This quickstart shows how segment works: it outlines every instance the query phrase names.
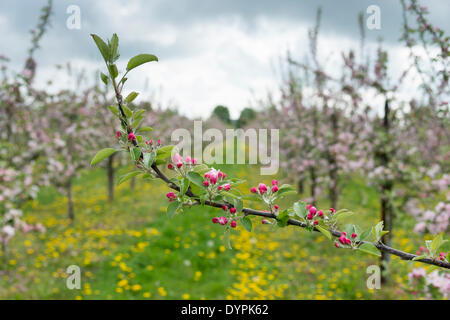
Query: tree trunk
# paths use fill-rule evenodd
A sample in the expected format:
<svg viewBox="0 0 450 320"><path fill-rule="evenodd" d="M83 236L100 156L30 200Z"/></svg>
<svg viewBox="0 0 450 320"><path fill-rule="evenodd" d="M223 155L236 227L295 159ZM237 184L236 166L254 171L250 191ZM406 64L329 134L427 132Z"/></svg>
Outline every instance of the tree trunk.
<svg viewBox="0 0 450 320"><path fill-rule="evenodd" d="M317 181L316 172L314 167L310 167L310 174L311 184L310 189L311 195L312 201L311 199L311 204L315 206L316 204L316 191Z"/></svg>
<svg viewBox="0 0 450 320"><path fill-rule="evenodd" d="M338 186L339 180L337 162L335 154L332 154L328 149L328 154L329 176L330 180L329 187L329 196L332 208L337 208L338 204L338 197L339 193ZM335 145L338 141L337 142L338 132L338 120L336 110L330 115L330 120L333 133L332 141L332 145Z"/></svg>
<svg viewBox="0 0 450 320"><path fill-rule="evenodd" d="M114 154L108 158L107 166L107 170L108 196L108 202L111 203L113 202L114 198Z"/></svg>
<svg viewBox="0 0 450 320"><path fill-rule="evenodd" d="M69 178L67 185L68 204L68 218L73 222L75 217L74 216L74 208L72 194L72 180L73 179Z"/></svg>
<svg viewBox="0 0 450 320"><path fill-rule="evenodd" d="M298 185L298 194L302 194L304 190L304 178L302 177L300 178L299 178L297 183Z"/></svg>
<svg viewBox="0 0 450 320"><path fill-rule="evenodd" d="M393 181L389 180L384 180L381 186L381 219L384 223L384 230L389 231L389 233L385 234L380 240L389 247L392 239L393 219L393 209L390 197L393 187ZM387 283L388 279L388 266L390 258L389 254L383 251L380 258L381 282L383 284ZM388 100L386 99L384 111L383 128L384 133L387 137L389 135L390 121L390 108ZM380 154L381 163L384 168L388 168L390 160L388 151L386 149L386 145L384 145L381 153ZM386 141L390 141L389 140L386 136Z"/></svg>

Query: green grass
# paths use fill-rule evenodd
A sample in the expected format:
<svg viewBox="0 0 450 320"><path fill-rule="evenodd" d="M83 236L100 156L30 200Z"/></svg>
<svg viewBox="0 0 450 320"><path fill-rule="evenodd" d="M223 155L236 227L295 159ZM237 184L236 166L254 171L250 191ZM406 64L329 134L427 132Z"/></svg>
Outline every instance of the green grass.
<svg viewBox="0 0 450 320"><path fill-rule="evenodd" d="M195 207L171 219L165 216L167 187L158 181L148 183L137 179L135 188L131 189L128 182L116 189L116 200L110 205L106 199L106 178L103 170L96 169L85 173L75 181L74 188L76 221L71 225L66 217L67 200L51 188L43 189L36 200L31 202L24 208L25 220L31 223L41 222L48 228L45 234L18 234L12 241L0 277L0 298L5 299L222 299L230 298L309 299L395 299L418 298L410 294L406 274L414 265L393 257L390 270L390 284L379 290L367 290L366 283L368 266L377 262L373 257L348 250L338 250L323 236L294 227L280 228L260 224L260 219L252 217L255 232L249 233L238 226L231 238L233 250L226 249L223 237L223 227L211 223L211 217L221 214L215 208ZM347 183L340 200L340 207L356 211L350 220L365 228L378 221L379 204L377 191L365 185L364 179L355 178ZM410 234L405 227L412 226L412 219L404 215L398 217L394 237L394 245L414 253L423 240L422 236ZM259 177L256 166L223 167L229 176L235 175L250 181L241 188L247 190L261 180L269 184L271 177ZM78 290L67 290L65 269L71 265L80 265L82 289ZM329 205L326 199L319 199L318 207L326 209ZM303 197L294 196L280 204L283 209L289 202Z"/></svg>

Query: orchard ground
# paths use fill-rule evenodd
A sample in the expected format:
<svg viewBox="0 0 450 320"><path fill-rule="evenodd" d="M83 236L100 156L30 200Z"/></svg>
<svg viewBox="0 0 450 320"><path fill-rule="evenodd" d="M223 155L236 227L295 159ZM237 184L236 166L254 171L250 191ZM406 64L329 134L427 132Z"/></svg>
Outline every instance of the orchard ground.
<svg viewBox="0 0 450 320"><path fill-rule="evenodd" d="M37 199L28 203L23 210L26 222L42 222L48 230L43 234L31 233L18 235L12 239L11 250L6 257L7 269L0 277L0 299L397 299L413 299L422 297L413 294L407 276L409 270L422 264L402 261L393 256L390 267L390 283L377 290L369 290L365 284L369 276L366 272L367 267L378 262L375 257L348 250L336 249L333 243L320 234L295 227L280 228L261 224L261 218L252 217L254 232L250 233L238 225L231 235L232 250L226 248L222 226L211 222L212 217L220 215L222 211L207 207L195 207L171 219L166 218L165 211L168 204L165 194L169 189L159 180L149 182L137 179L133 190L127 182L116 188L116 200L111 204L107 203L105 171L99 168L86 172L76 180L74 191L76 220L72 225L67 218L67 199L61 196L52 188L41 189ZM378 221L379 209L378 196L375 189L367 186L363 180L356 177L347 183L341 198L340 208L348 208L356 213L350 220L366 228ZM410 233L416 222L405 214L400 214L394 232L394 247L414 253L423 242L423 236ZM227 174L248 180L238 188L246 192L260 181L270 184L272 177L266 176L260 177L258 166L220 166ZM69 290L66 286L66 267L77 264L81 269L81 289ZM281 208L293 200L302 199L307 195L295 195L280 204ZM318 202L318 208L328 209L329 205L325 197ZM259 204L245 203L246 206L264 209ZM131 170L122 167L121 173Z"/></svg>

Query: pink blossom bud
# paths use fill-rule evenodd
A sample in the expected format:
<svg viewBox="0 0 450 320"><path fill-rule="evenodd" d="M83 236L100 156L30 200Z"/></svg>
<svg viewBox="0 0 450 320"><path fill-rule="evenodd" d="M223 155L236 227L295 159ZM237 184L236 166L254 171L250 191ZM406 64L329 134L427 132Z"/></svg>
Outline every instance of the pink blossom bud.
<svg viewBox="0 0 450 320"><path fill-rule="evenodd" d="M351 239L352 237L353 239L357 237L357 234L356 233L352 233L351 235Z"/></svg>
<svg viewBox="0 0 450 320"><path fill-rule="evenodd" d="M203 180L203 184L206 188L207 187L209 186L209 182L205 180L204 182Z"/></svg>
<svg viewBox="0 0 450 320"><path fill-rule="evenodd" d="M318 210L314 207L312 207L309 209L309 213L313 215L315 215L317 211Z"/></svg>
<svg viewBox="0 0 450 320"><path fill-rule="evenodd" d="M313 214L309 213L307 216L308 221L309 220L312 220L313 218Z"/></svg>
<svg viewBox="0 0 450 320"><path fill-rule="evenodd" d="M272 186L278 185L278 181L276 180L272 180Z"/></svg>
<svg viewBox="0 0 450 320"><path fill-rule="evenodd" d="M232 228L235 228L236 226L236 221L233 220L233 222L232 220L230 224Z"/></svg>
<svg viewBox="0 0 450 320"><path fill-rule="evenodd" d="M320 209L317 213L317 214L319 217L323 217L324 215L323 211L321 210Z"/></svg>
<svg viewBox="0 0 450 320"><path fill-rule="evenodd" d="M186 156L185 160L187 164L190 164L192 160L190 156Z"/></svg>
<svg viewBox="0 0 450 320"><path fill-rule="evenodd" d="M148 145L149 145L149 141L145 141L145 144Z"/></svg>
<svg viewBox="0 0 450 320"><path fill-rule="evenodd" d="M218 191L220 191L224 188L221 186L219 186L217 187Z"/></svg>
<svg viewBox="0 0 450 320"><path fill-rule="evenodd" d="M313 205L310 204L306 205L306 209L309 210L312 206Z"/></svg>
<svg viewBox="0 0 450 320"><path fill-rule="evenodd" d="M225 191L229 191L231 187L230 184L226 184L221 187L223 187Z"/></svg>
<svg viewBox="0 0 450 320"><path fill-rule="evenodd" d="M153 140L151 140L149 141L150 145L153 145Z"/></svg>
<svg viewBox="0 0 450 320"><path fill-rule="evenodd" d="M261 222L263 224L270 224L270 221L266 219L262 219Z"/></svg>
<svg viewBox="0 0 450 320"><path fill-rule="evenodd" d="M176 164L177 168L181 168L183 164L182 162L179 162Z"/></svg>
<svg viewBox="0 0 450 320"><path fill-rule="evenodd" d="M277 185L274 185L272 188L272 192L276 193L279 189Z"/></svg>
<svg viewBox="0 0 450 320"><path fill-rule="evenodd" d="M214 217L212 220L213 223L218 223L219 222L219 218L218 217Z"/></svg>
<svg viewBox="0 0 450 320"><path fill-rule="evenodd" d="M157 145L161 145L161 140L159 139L158 138Z"/></svg>
<svg viewBox="0 0 450 320"><path fill-rule="evenodd" d="M174 198L175 200L176 198L176 196L174 192L168 192L166 195L166 196L169 200L169 202L172 202Z"/></svg>
<svg viewBox="0 0 450 320"><path fill-rule="evenodd" d="M197 159L196 158L192 158L192 164L195 165L198 163Z"/></svg>
<svg viewBox="0 0 450 320"><path fill-rule="evenodd" d="M227 209L229 208L225 205L222 205L222 209L225 211L229 210Z"/></svg>
<svg viewBox="0 0 450 320"><path fill-rule="evenodd" d="M174 168L173 164L171 163L168 164L168 169L173 170Z"/></svg>
<svg viewBox="0 0 450 320"><path fill-rule="evenodd" d="M132 132L128 134L128 140L130 140L131 141L136 139L136 137L133 132Z"/></svg>
<svg viewBox="0 0 450 320"><path fill-rule="evenodd" d="M260 194L264 194L267 190L267 186L265 184L261 183L258 185L258 187Z"/></svg>
<svg viewBox="0 0 450 320"><path fill-rule="evenodd" d="M279 206L278 205L274 205L274 209L277 210L279 209Z"/></svg>
<svg viewBox="0 0 450 320"><path fill-rule="evenodd" d="M346 237L344 236L339 237L338 239L340 243L345 245L346 243Z"/></svg>
<svg viewBox="0 0 450 320"><path fill-rule="evenodd" d="M341 232L341 236L345 236L344 237L347 235L346 232Z"/></svg>
<svg viewBox="0 0 450 320"><path fill-rule="evenodd" d="M119 131L116 132L116 136L118 139L121 135L121 132Z"/></svg>
<svg viewBox="0 0 450 320"><path fill-rule="evenodd" d="M312 223L315 225L318 225L319 223L320 222L316 220Z"/></svg>
<svg viewBox="0 0 450 320"><path fill-rule="evenodd" d="M256 187L253 187L250 189L251 193L257 193L257 191Z"/></svg>
<svg viewBox="0 0 450 320"><path fill-rule="evenodd" d="M339 248L339 245L336 241L335 243L335 247Z"/></svg>
<svg viewBox="0 0 450 320"><path fill-rule="evenodd" d="M231 214L235 214L237 211L237 209L233 207L231 209L230 207L230 212Z"/></svg>
<svg viewBox="0 0 450 320"><path fill-rule="evenodd" d="M226 225L228 222L227 218L223 216L222 215L219 219L219 224L224 225Z"/></svg>
<svg viewBox="0 0 450 320"><path fill-rule="evenodd" d="M351 240L347 238L346 237L345 242L347 245L351 244Z"/></svg>
<svg viewBox="0 0 450 320"><path fill-rule="evenodd" d="M331 208L329 210L331 214L333 214L337 211L335 209Z"/></svg>

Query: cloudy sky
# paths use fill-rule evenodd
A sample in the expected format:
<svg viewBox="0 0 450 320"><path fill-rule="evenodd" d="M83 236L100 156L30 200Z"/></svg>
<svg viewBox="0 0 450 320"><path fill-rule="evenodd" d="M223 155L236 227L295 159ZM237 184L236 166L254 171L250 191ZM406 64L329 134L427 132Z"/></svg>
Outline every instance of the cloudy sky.
<svg viewBox="0 0 450 320"><path fill-rule="evenodd" d="M381 10L381 30L366 30L367 42L375 44L380 36L389 50L394 71L405 62L406 51L397 43L401 30L401 3L396 0L377 1L373 0L280 0L276 1L262 0L189 0L98 0L94 1L56 0L54 4L51 28L41 41L41 49L34 55L38 62L37 85L44 86L47 79L55 78L54 88L73 85L65 74L56 70L55 65L70 62L75 69L84 70L93 77L94 72L103 65L89 34L95 33L106 39L115 31L120 37L121 56L119 67L126 65L128 58L138 53L153 53L159 57L160 62L149 64L133 73L128 82L128 89L142 92L141 99L154 94L165 105L176 105L181 113L192 117L207 116L216 105L221 104L229 107L233 117L237 117L241 109L249 105L256 98L264 97L269 90L276 95L276 88L280 82L279 59L289 49L297 59L302 59L308 52L307 30L314 25L315 13L319 4L323 10L319 52L328 69L339 63L339 51L359 45L358 13L363 11L365 20L369 15L365 12L369 5L377 4ZM9 57L13 68L20 72L25 59L30 38L29 30L36 25L40 9L47 0L1 0L0 5L0 27L2 38L0 46L0 53ZM426 0L431 20L446 31L450 32L450 7L447 0ZM70 15L66 9L71 5L78 5L81 11L81 28L77 30L67 28L66 22Z"/></svg>

